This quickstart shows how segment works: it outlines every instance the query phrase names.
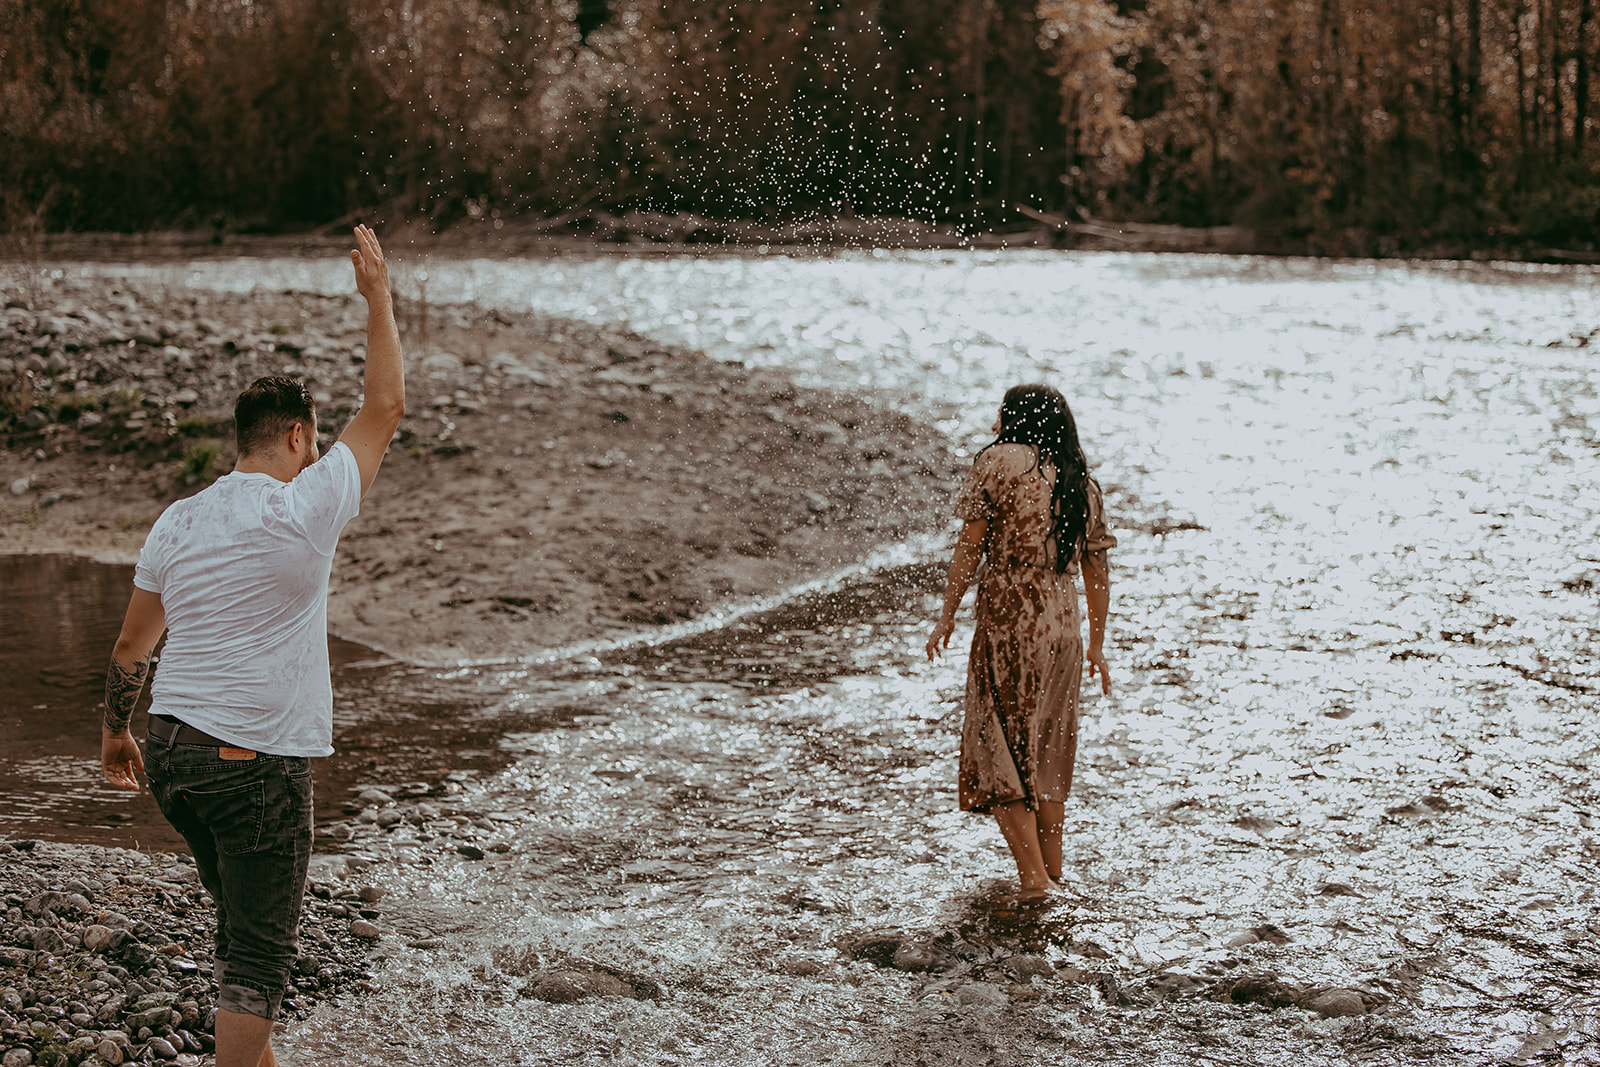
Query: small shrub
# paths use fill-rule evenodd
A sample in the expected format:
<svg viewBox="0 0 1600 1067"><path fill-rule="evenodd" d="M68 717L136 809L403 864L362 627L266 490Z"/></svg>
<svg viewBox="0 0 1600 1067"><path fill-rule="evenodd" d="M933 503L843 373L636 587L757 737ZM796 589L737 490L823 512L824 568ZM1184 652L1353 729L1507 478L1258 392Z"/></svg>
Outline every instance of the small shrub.
<svg viewBox="0 0 1600 1067"><path fill-rule="evenodd" d="M124 415L141 408L143 404L144 396L142 390L131 386L121 386L112 391L106 401L106 407L109 412L120 415Z"/></svg>
<svg viewBox="0 0 1600 1067"><path fill-rule="evenodd" d="M190 486L204 482L209 483L215 479L221 448L216 442L206 441L191 446L179 462L177 474L179 482L183 485Z"/></svg>

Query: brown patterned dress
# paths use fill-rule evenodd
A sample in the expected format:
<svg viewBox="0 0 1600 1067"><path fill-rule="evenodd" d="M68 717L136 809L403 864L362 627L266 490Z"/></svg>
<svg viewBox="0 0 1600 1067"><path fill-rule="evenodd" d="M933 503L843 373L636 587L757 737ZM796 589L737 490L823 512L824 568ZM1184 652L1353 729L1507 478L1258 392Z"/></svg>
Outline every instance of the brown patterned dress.
<svg viewBox="0 0 1600 1067"><path fill-rule="evenodd" d="M979 454L954 507L957 518L988 521L976 596L976 627L969 660L959 772L960 809L981 812L1011 802L1065 801L1070 789L1077 745L1079 692L1084 666L1076 579L1079 569L1076 558L1062 575L1054 572L1053 547L1046 544L1055 469L1047 461L1041 470L1034 447L997 443ZM1085 551L1096 552L1117 544L1105 525L1100 488L1091 478Z"/></svg>

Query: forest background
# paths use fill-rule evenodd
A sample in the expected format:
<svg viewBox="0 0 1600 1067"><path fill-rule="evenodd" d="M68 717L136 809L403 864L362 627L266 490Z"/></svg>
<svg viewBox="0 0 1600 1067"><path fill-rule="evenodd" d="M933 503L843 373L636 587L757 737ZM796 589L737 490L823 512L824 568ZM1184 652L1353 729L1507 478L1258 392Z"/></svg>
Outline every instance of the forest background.
<svg viewBox="0 0 1600 1067"><path fill-rule="evenodd" d="M1264 244L1346 254L1400 254L1417 249L1553 247L1593 252L1600 234L1593 72L1600 50L1595 0L801 0L0 0L0 226L7 234L176 227L254 232L298 231L356 217L416 218L432 226L639 210L753 220L894 215L987 230L1016 224L1018 203L1062 217L1254 228Z"/></svg>

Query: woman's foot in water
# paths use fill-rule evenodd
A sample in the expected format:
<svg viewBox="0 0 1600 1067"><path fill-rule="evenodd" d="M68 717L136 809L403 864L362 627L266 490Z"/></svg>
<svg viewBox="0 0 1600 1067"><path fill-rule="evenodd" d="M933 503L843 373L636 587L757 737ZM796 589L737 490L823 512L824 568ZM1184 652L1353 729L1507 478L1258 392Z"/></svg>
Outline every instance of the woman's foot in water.
<svg viewBox="0 0 1600 1067"><path fill-rule="evenodd" d="M1021 885L1013 899L1018 903L1035 903L1047 900L1057 891L1058 887L1054 881L1047 879L1043 885Z"/></svg>

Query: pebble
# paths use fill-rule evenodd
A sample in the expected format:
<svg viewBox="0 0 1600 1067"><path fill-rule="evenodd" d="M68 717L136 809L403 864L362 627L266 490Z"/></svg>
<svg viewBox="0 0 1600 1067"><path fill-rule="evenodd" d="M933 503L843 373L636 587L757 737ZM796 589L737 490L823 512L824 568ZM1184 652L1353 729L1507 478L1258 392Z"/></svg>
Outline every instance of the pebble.
<svg viewBox="0 0 1600 1067"><path fill-rule="evenodd" d="M979 982L971 982L961 986L955 993L957 1002L964 1007L1002 1007L1009 1001L1006 993L996 985Z"/></svg>
<svg viewBox="0 0 1600 1067"><path fill-rule="evenodd" d="M147 1042L147 1047L158 1055L165 1059L174 1059L179 1052L164 1038L152 1036Z"/></svg>
<svg viewBox="0 0 1600 1067"><path fill-rule="evenodd" d="M381 932L377 926L365 919L356 919L350 923L349 931L354 936L365 939L374 940L381 937Z"/></svg>
<svg viewBox="0 0 1600 1067"><path fill-rule="evenodd" d="M123 1054L121 1046L115 1041L108 1037L101 1039L96 1048L96 1054L109 1065L120 1065L123 1061Z"/></svg>
<svg viewBox="0 0 1600 1067"><path fill-rule="evenodd" d="M22 477L14 480L10 484L10 492L14 495L21 496L28 492L32 481L31 477Z"/></svg>
<svg viewBox="0 0 1600 1067"><path fill-rule="evenodd" d="M892 965L895 969L910 972L930 970L936 965L936 954L931 943L920 940L907 940L896 947L891 958Z"/></svg>
<svg viewBox="0 0 1600 1067"><path fill-rule="evenodd" d="M1008 962L1008 969L1020 983L1036 978L1043 979L1055 977L1055 968L1047 959L1034 955L1017 955Z"/></svg>
<svg viewBox="0 0 1600 1067"><path fill-rule="evenodd" d="M634 987L612 975L602 972L574 970L553 971L538 975L524 988L524 995L550 1003L570 1003L596 996L615 996L632 998L636 996Z"/></svg>
<svg viewBox="0 0 1600 1067"><path fill-rule="evenodd" d="M1321 1017L1327 1018L1348 1017L1366 1014L1366 1003L1359 993L1348 989L1330 989L1317 994L1304 1001L1303 1006L1308 1010Z"/></svg>

